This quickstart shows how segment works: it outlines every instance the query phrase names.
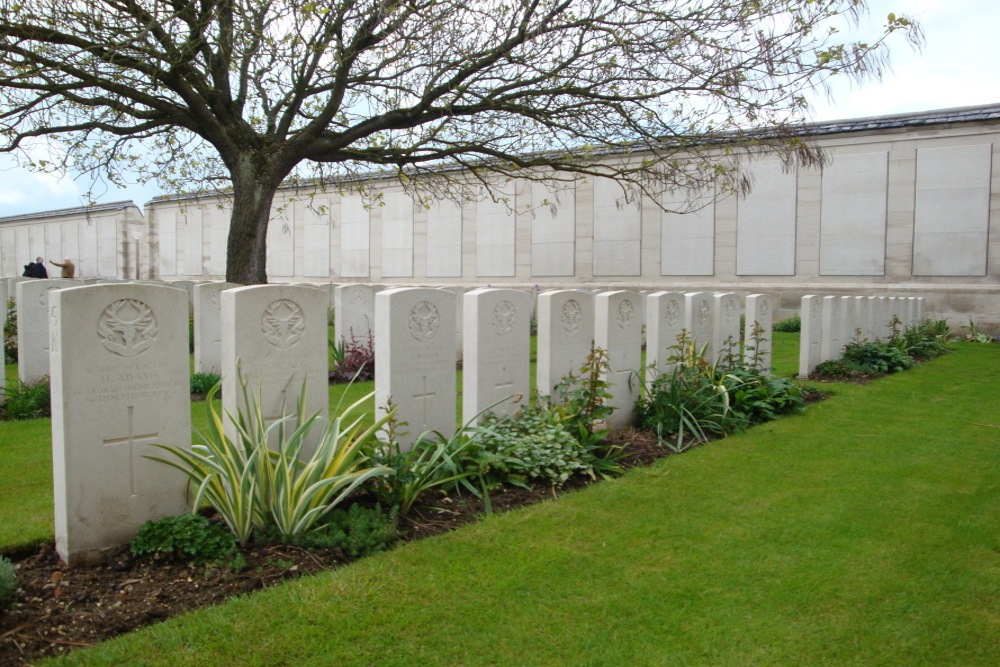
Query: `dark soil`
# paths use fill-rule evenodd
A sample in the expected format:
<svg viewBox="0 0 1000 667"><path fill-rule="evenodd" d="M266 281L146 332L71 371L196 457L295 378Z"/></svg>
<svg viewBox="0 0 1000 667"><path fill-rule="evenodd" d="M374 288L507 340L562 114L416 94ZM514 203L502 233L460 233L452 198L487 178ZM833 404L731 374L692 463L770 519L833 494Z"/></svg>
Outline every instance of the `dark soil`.
<svg viewBox="0 0 1000 667"><path fill-rule="evenodd" d="M6 614L0 612L0 665L25 665L46 656L63 654L163 620L186 611L223 602L234 596L273 586L290 579L334 568L350 561L339 549L309 550L287 545L255 546L242 551L246 566L236 571L227 566L198 566L148 557L133 557L126 546L110 551L103 565L68 567L60 561L51 542L38 546L4 554L16 563L19 589L15 607ZM477 520L486 512L482 501L470 496L450 497L439 495L400 521L401 541L409 541L440 534ZM506 488L494 491L490 497L493 512L503 512L545 500L591 483L588 478L575 478L558 489L541 485L534 489ZM625 430L612 434L611 442L624 446L624 467L646 465L671 453L649 431Z"/></svg>

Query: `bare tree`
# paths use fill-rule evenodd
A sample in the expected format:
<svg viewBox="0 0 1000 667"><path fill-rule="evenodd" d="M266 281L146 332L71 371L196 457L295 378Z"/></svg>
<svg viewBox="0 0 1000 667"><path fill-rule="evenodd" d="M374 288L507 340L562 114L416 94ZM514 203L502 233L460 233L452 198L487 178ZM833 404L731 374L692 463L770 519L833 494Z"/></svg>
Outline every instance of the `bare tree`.
<svg viewBox="0 0 1000 667"><path fill-rule="evenodd" d="M543 173L609 176L640 192L699 187L714 178L741 189L731 158L735 151L817 160L819 154L789 131L805 114L804 94L840 72L862 79L882 76L887 35L900 30L919 43L920 28L904 17L889 15L879 38L870 43L839 43L830 23L844 16L858 20L867 8L858 0L215 0L0 0L0 150L22 155L31 141L55 141L72 170L99 172L113 181L133 172L170 190L218 186L232 197L226 279L247 284L266 283L266 231L274 194L289 179L342 177L388 169L405 182L459 183L447 175L496 172L533 178Z"/></svg>

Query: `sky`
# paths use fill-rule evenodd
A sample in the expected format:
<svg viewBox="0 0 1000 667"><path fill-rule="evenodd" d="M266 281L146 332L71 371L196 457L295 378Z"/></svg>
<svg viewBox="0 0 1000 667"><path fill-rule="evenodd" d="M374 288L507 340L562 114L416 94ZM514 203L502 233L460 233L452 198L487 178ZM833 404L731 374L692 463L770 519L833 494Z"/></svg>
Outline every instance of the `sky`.
<svg viewBox="0 0 1000 667"><path fill-rule="evenodd" d="M854 31L842 32L844 39L869 36L883 24L889 11L913 17L922 24L926 42L921 50L915 51L902 39L893 40L890 69L881 83L869 82L861 86L845 81L835 85L832 100L817 92L811 100L814 109L810 120L827 121L995 103L1000 103L1000 73L995 59L996 27L1000 25L1000 2L987 0L869 0L869 14L863 20L870 28L856 35ZM9 157L0 155L0 217L85 205L88 182L39 174L15 167ZM122 189L109 186L95 198L100 203L132 200L141 208L154 197L165 193L151 183Z"/></svg>

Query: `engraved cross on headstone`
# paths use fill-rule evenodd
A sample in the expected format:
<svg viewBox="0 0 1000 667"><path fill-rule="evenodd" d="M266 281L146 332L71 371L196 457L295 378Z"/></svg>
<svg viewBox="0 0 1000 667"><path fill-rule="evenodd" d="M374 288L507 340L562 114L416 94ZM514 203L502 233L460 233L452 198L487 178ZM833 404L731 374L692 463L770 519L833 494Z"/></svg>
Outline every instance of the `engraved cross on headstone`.
<svg viewBox="0 0 1000 667"><path fill-rule="evenodd" d="M413 396L414 400L420 401L422 408L422 426L426 426L428 422L427 409L428 401L435 396L437 392L428 391L427 386L427 376L422 376L423 386L423 393L415 393Z"/></svg>
<svg viewBox="0 0 1000 667"><path fill-rule="evenodd" d="M501 373L502 379L499 383L495 384L496 391L504 396L510 395L513 391L514 384L512 379L509 378L508 370L506 366L504 366Z"/></svg>
<svg viewBox="0 0 1000 667"><path fill-rule="evenodd" d="M129 449L129 456L130 495L134 496L137 495L136 484L136 459L138 446L151 444L159 438L158 433L142 434L135 434L134 421L134 406L128 406L128 432L127 436L119 438L111 438L103 440L103 445L112 447L124 445Z"/></svg>

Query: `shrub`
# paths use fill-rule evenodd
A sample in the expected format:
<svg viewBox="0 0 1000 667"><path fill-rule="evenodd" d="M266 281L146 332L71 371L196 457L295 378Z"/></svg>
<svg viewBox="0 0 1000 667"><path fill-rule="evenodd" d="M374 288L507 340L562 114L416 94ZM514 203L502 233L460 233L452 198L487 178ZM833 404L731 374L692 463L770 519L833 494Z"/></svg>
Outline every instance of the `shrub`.
<svg viewBox="0 0 1000 667"><path fill-rule="evenodd" d="M190 392L193 394L207 395L214 386L221 383L221 376L214 373L205 373L199 372L191 375L190 384Z"/></svg>
<svg viewBox="0 0 1000 667"><path fill-rule="evenodd" d="M7 364L17 363L18 359L17 315L15 298L9 298L6 305L7 311L7 318L4 324L3 330L4 348L4 357Z"/></svg>
<svg viewBox="0 0 1000 667"><path fill-rule="evenodd" d="M531 481L545 481L557 486L561 485L575 474L581 473L594 477L593 457L570 430L567 417L559 411L551 409L543 404L538 403L524 409L514 417L500 419L493 415L487 415L481 424L483 432L477 443L475 457L480 473L496 482L506 482L529 489Z"/></svg>
<svg viewBox="0 0 1000 667"><path fill-rule="evenodd" d="M2 407L3 418L7 420L22 420L49 417L51 413L51 395L49 378L46 376L34 382L26 383L19 380L7 387L6 394L6 400Z"/></svg>
<svg viewBox="0 0 1000 667"><path fill-rule="evenodd" d="M849 364L870 375L880 375L894 373L912 367L914 362L906 353L890 342L874 341L854 341L845 346L842 359Z"/></svg>
<svg viewBox="0 0 1000 667"><path fill-rule="evenodd" d="M774 323L772 329L776 332L792 333L801 331L801 318L798 314L788 318Z"/></svg>
<svg viewBox="0 0 1000 667"><path fill-rule="evenodd" d="M374 379L375 363L374 343L373 338L370 334L366 339L360 340L352 336L349 341L343 341L335 346L331 343L334 364L329 376L330 383L341 383L355 381L366 381Z"/></svg>
<svg viewBox="0 0 1000 667"><path fill-rule="evenodd" d="M168 517L144 523L130 544L131 552L135 555L154 554L172 559L189 560L199 565L209 562L226 560L234 555L237 543L235 535L224 526L211 522L206 518L198 514L185 514L180 516Z"/></svg>
<svg viewBox="0 0 1000 667"><path fill-rule="evenodd" d="M794 382L788 378L768 376L754 368L740 367L731 369L727 377L727 385L731 379L733 383L729 388L731 409L737 415L751 425L776 419L785 414L804 411L805 402L802 389Z"/></svg>
<svg viewBox="0 0 1000 667"><path fill-rule="evenodd" d="M214 400L218 387L213 387L206 398L208 433L200 435L203 442L192 446L190 450L157 444L180 461L153 458L182 471L197 488L192 506L197 509L204 501L217 510L243 546L249 541L253 533L277 535L281 541L291 542L321 523L324 517L368 478L392 473L382 466L363 467L367 460L365 448L386 419L363 430L364 404L373 398L373 391L324 423L311 456L301 459L306 443L323 421L318 415L306 416L306 398L304 385L300 392L295 413L268 425L263 413L260 394L249 397L243 380L243 406L236 417L229 415L238 434L235 442L224 432L223 419Z"/></svg>
<svg viewBox="0 0 1000 667"><path fill-rule="evenodd" d="M804 409L803 391L790 379L771 377L757 367L760 361L753 352L748 363L738 355L729 354L719 358L728 359L727 365L709 363L704 357L705 347L698 348L683 331L668 360L673 366L671 372L658 375L645 384L636 406L641 425L656 431L661 442L675 451L682 451L695 442L704 440L711 435L724 435L754 424L774 419L783 414ZM762 340L760 328L755 326L749 344L759 346Z"/></svg>
<svg viewBox="0 0 1000 667"><path fill-rule="evenodd" d="M359 558L383 552L388 549L399 536L398 525L398 511L394 508L386 513L380 506L368 508L356 503L346 510L338 509L332 511L326 524L301 536L296 543L307 548L339 548L351 558Z"/></svg>
<svg viewBox="0 0 1000 667"><path fill-rule="evenodd" d="M389 416L385 423L387 427L385 435L386 443L373 447L369 455L374 463L392 471L391 475L373 478L372 483L377 498L382 505L398 509L401 515L409 514L418 499L432 489L448 490L465 488L475 495L481 495L470 479L479 472L466 465L472 455L473 444L482 432L467 425L450 437L432 431L420 435L409 450L403 451L399 443L400 428L408 425L395 419L395 411L390 402L386 411Z"/></svg>
<svg viewBox="0 0 1000 667"><path fill-rule="evenodd" d="M0 613L1 613L12 607L14 603L18 586L16 574L16 569L13 563L4 556L0 556Z"/></svg>

